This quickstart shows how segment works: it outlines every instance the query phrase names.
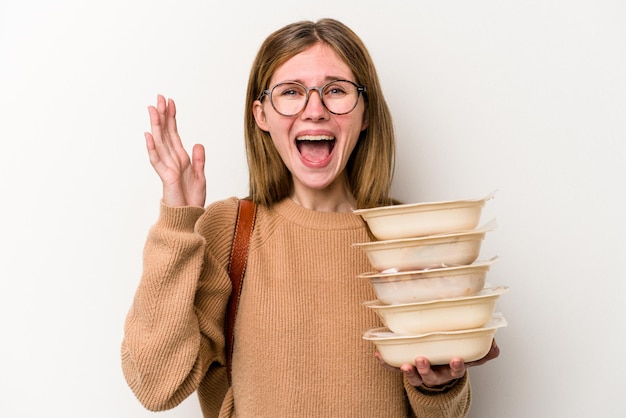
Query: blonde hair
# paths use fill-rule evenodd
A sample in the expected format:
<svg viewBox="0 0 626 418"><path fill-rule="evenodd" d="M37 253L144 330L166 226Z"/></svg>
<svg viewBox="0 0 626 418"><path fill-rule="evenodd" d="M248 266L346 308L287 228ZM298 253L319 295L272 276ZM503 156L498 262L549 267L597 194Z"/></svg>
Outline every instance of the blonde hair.
<svg viewBox="0 0 626 418"><path fill-rule="evenodd" d="M259 204L270 206L288 196L292 189L292 178L276 149L269 134L257 126L252 111L254 102L268 86L269 81L276 70L289 59L317 43L321 42L331 47L351 69L357 84L366 86L367 90L364 96L368 126L361 134L347 165L348 181L359 208L364 208L391 204L390 192L395 160L395 139L391 116L380 87L378 77L372 60L363 42L350 28L335 19L322 19L316 22L303 21L290 24L272 33L261 46L251 69L248 85L245 110L245 139L249 171L249 193L252 200Z"/></svg>

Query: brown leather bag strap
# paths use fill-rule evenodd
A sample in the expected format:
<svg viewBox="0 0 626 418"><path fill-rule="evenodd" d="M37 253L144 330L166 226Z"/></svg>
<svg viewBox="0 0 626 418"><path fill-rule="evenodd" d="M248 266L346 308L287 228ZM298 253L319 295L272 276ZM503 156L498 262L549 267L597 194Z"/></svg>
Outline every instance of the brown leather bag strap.
<svg viewBox="0 0 626 418"><path fill-rule="evenodd" d="M240 199L238 209L228 269L230 278L232 283L232 290L227 309L226 340L226 365L229 382L231 378L231 367L234 338L234 330L238 304L241 293L242 285L246 267L250 239L254 226L256 215L256 204L250 200L246 199Z"/></svg>

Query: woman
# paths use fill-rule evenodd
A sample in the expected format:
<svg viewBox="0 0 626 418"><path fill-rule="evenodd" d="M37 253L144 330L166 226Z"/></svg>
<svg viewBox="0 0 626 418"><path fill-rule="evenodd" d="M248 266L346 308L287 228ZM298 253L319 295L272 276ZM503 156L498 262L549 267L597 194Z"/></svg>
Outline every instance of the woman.
<svg viewBox="0 0 626 418"><path fill-rule="evenodd" d="M226 307L232 286L227 271L237 209L236 197L205 206L204 147L196 144L190 159L177 135L175 102L159 96L156 107L149 107L152 132L145 135L150 161L164 184L160 217L149 234L144 253L144 272L126 323L122 352L123 368L128 383L144 406L152 410L171 409L197 389L204 416L275 417L347 416L380 417L417 416L421 417L466 416L471 397L467 366L457 357L444 367L431 367L423 357L396 370L375 360L374 345L361 338L365 328L380 325L376 316L361 303L375 298L370 284L355 277L371 268L364 254L350 244L369 240L367 227L351 209L388 204L394 157L394 138L391 120L371 58L361 41L348 27L330 18L314 22L297 22L272 33L262 45L251 70L247 94L245 120L251 199L258 204L256 223L251 239L245 281L239 303L232 366L232 383L227 379L224 328ZM497 346L477 365L498 356Z"/></svg>

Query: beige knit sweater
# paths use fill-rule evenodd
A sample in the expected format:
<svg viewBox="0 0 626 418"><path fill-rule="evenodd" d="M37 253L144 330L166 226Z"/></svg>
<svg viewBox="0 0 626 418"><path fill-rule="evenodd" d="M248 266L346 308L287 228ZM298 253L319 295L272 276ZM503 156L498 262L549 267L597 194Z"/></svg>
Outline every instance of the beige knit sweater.
<svg viewBox="0 0 626 418"><path fill-rule="evenodd" d="M369 240L366 227L360 217L351 213L330 213L307 210L287 199L271 208L259 207L237 319L233 365L233 386L229 387L225 376L224 319L230 288L227 267L238 200L232 198L214 203L206 208L173 208L162 205L159 219L149 234L144 253L144 272L126 321L122 352L122 367L128 383L142 404L150 410L171 409L197 390L204 416L236 417L461 417L466 415L470 404L470 386L467 376L445 393L425 393L408 384L401 374L385 370L374 357L375 345L361 338L365 328L381 325L375 314L361 303L375 298L370 283L355 276L371 269L365 254L350 244Z"/></svg>

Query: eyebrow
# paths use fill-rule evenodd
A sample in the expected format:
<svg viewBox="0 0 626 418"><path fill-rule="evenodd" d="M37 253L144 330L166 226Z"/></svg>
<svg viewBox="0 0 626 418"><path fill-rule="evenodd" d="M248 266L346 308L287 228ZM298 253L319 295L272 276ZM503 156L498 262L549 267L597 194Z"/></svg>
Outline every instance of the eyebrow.
<svg viewBox="0 0 626 418"><path fill-rule="evenodd" d="M356 84L359 84L354 81L347 78L337 76L327 76L326 78L325 76L323 83L320 85L314 87L320 87L328 83L329 82L339 80L345 80L350 81ZM274 84L274 85L282 83L291 82L296 82L306 86L306 84L303 80L299 79L289 79L287 80L279 81Z"/></svg>

